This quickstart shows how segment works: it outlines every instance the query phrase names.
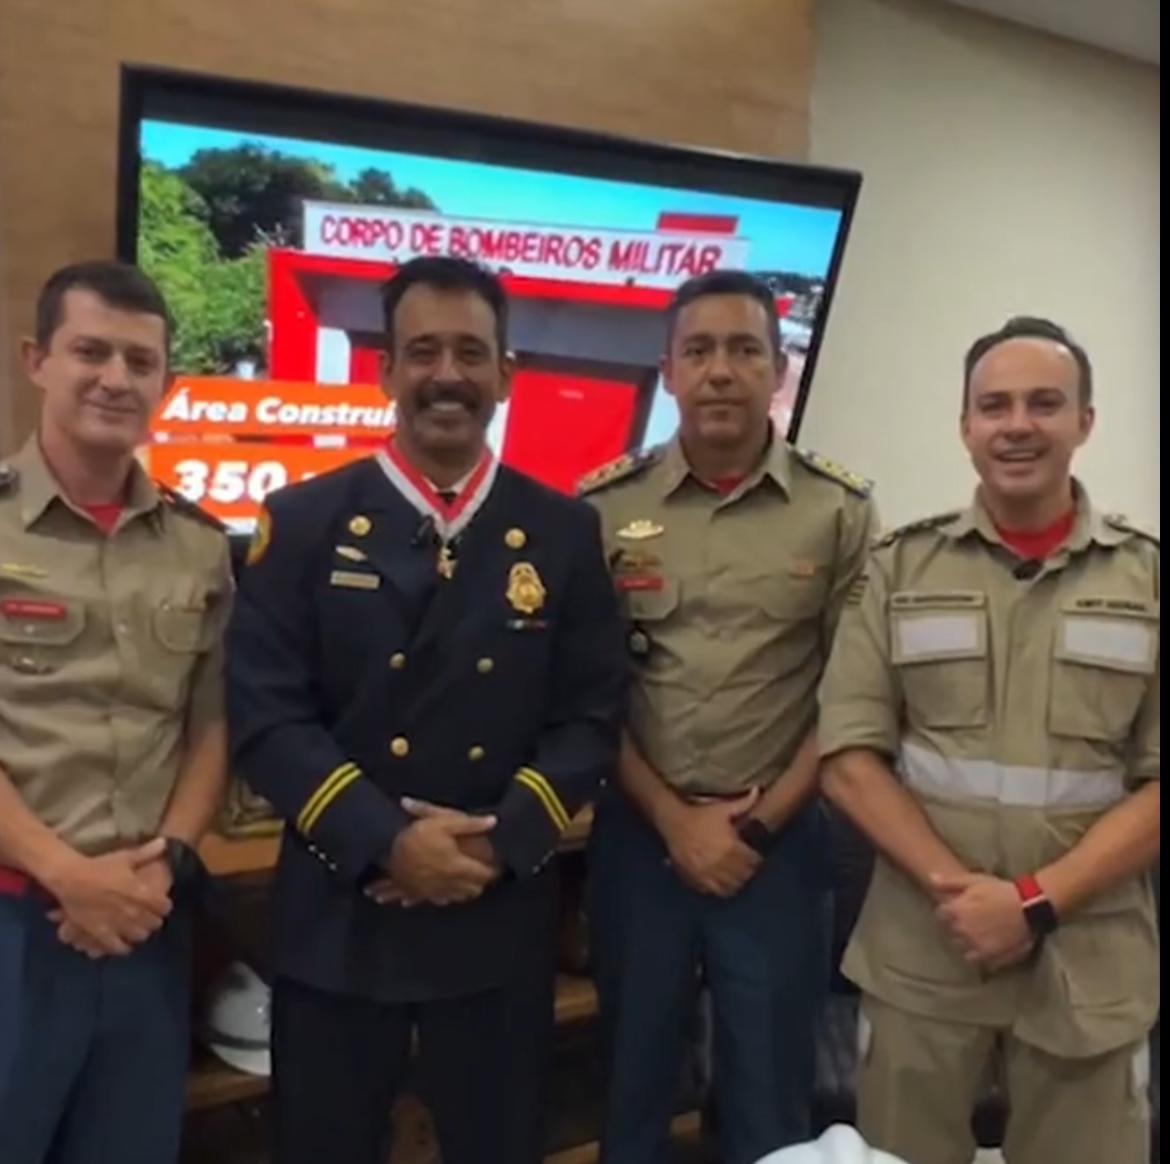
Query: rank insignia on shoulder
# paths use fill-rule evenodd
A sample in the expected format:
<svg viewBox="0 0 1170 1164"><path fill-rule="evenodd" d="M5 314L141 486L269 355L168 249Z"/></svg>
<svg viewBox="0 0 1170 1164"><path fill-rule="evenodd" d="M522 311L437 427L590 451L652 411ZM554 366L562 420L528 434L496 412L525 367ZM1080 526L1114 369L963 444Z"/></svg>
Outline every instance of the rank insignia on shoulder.
<svg viewBox="0 0 1170 1164"><path fill-rule="evenodd" d="M1114 513L1105 515L1104 520L1106 524L1117 531L1127 533L1144 539L1160 547L1160 534L1151 528L1133 521L1124 515Z"/></svg>
<svg viewBox="0 0 1170 1164"><path fill-rule="evenodd" d="M580 497L589 494L633 476L646 469L660 460L664 450L661 445L635 453L628 453L600 467L583 477L578 483L577 492Z"/></svg>
<svg viewBox="0 0 1170 1164"><path fill-rule="evenodd" d="M795 456L809 468L843 485L851 491L867 498L872 490L872 482L849 470L837 463L812 450L794 449Z"/></svg>
<svg viewBox="0 0 1170 1164"><path fill-rule="evenodd" d="M176 490L160 482L156 482L156 487L163 502L181 514L200 522L222 533L227 533L225 525L213 515L205 510Z"/></svg>
<svg viewBox="0 0 1170 1164"><path fill-rule="evenodd" d="M963 510L951 510L907 523L892 529L879 538L874 544L874 548L882 548L893 544L905 536L915 533L936 529L956 519L962 514Z"/></svg>

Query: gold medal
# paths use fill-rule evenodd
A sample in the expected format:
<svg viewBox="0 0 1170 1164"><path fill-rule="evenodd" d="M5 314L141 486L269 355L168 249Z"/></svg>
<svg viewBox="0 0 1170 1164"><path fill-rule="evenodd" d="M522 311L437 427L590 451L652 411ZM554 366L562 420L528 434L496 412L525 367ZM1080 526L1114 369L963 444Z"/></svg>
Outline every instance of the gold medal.
<svg viewBox="0 0 1170 1164"><path fill-rule="evenodd" d="M543 606L547 592L535 567L530 562L518 562L510 569L506 597L513 608L522 614L529 615L537 613Z"/></svg>
<svg viewBox="0 0 1170 1164"><path fill-rule="evenodd" d="M439 552L436 565L437 571L442 578L449 580L454 576L456 566L456 560L454 555L447 545L443 545Z"/></svg>

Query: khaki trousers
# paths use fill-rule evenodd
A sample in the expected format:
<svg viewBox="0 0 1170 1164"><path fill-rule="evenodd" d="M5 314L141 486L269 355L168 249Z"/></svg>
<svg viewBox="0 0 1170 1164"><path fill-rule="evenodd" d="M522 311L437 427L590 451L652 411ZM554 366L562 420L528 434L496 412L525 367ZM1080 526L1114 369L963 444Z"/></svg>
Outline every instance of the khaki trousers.
<svg viewBox="0 0 1170 1164"><path fill-rule="evenodd" d="M998 1078L1011 1108L1002 1152L1007 1164L1145 1164L1149 1157L1148 1046L1146 1041L1091 1058L1073 1060L1057 1058L1013 1038L1009 1032L914 1015L865 996L860 1027L859 1128L868 1143L914 1164L970 1164L976 1147L971 1130L971 1114L990 1077Z"/></svg>

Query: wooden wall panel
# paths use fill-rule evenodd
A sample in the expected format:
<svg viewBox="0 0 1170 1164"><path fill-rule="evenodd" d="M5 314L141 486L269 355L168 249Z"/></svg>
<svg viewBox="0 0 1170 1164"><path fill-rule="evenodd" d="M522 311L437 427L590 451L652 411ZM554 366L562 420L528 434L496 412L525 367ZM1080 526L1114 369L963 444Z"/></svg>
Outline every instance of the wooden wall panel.
<svg viewBox="0 0 1170 1164"><path fill-rule="evenodd" d="M813 0L52 0L0 0L0 324L10 340L27 329L36 288L48 272L61 263L107 253L113 249L118 76L120 63L132 62L492 113L666 141L798 159L805 157L814 48ZM6 448L23 438L35 418L35 396L14 369L15 345L9 341L8 378L0 398L0 442Z"/></svg>

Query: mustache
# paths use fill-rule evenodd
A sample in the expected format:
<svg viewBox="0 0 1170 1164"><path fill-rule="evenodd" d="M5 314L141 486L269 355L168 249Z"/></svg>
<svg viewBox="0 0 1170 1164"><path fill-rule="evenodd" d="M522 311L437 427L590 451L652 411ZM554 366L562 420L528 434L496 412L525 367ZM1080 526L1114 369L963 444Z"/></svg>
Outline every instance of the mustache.
<svg viewBox="0 0 1170 1164"><path fill-rule="evenodd" d="M148 411L145 400L136 392L130 389L118 390L97 389L82 395L83 402L95 406L113 409L120 411L142 414Z"/></svg>
<svg viewBox="0 0 1170 1164"><path fill-rule="evenodd" d="M472 411L478 410L481 404L481 395L474 385L467 381L432 382L420 386L416 394L417 408L425 408L436 404L457 403Z"/></svg>

